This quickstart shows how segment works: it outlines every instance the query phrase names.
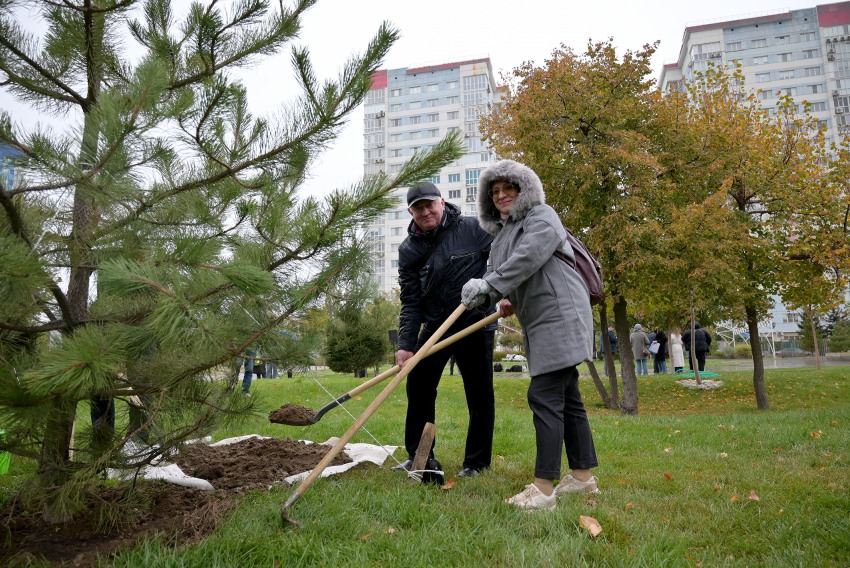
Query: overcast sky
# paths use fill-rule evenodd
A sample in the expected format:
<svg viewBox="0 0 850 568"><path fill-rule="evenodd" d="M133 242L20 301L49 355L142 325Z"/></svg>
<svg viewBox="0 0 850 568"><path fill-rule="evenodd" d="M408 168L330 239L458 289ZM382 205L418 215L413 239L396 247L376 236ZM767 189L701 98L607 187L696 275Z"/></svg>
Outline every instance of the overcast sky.
<svg viewBox="0 0 850 568"><path fill-rule="evenodd" d="M350 53L362 51L382 21L388 20L401 30L402 37L389 54L384 68L397 68L430 61L489 54L497 77L528 60L540 64L562 43L580 51L590 38L597 41L612 36L619 51L637 48L659 39L661 43L653 61L654 77L658 77L662 61L678 57L685 23L785 8L798 9L816 5L811 2L772 2L768 0L719 0L703 3L650 0L567 1L561 0L493 0L478 2L466 0L432 0L425 2L378 0L322 0L305 16L302 36L296 43L309 45L318 77L333 77ZM362 110L353 114L341 137L315 168L305 190L319 195L343 186L362 175ZM281 103L298 95L287 51L243 73L254 115L272 114ZM26 126L33 125L38 117L14 101L4 90L0 90L0 108L10 111L15 121ZM188 2L175 2L175 6L188 6Z"/></svg>

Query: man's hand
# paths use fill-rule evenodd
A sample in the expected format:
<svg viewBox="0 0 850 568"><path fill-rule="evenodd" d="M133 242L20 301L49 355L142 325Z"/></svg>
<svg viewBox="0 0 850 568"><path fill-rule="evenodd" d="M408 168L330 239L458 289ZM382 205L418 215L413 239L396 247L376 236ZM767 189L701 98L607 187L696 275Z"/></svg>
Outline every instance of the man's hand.
<svg viewBox="0 0 850 568"><path fill-rule="evenodd" d="M461 299L463 304L466 305L467 309L471 309L483 303L487 294L492 291L492 287L484 279L470 279L463 287L461 293Z"/></svg>
<svg viewBox="0 0 850 568"><path fill-rule="evenodd" d="M406 361L413 357L414 353L409 351L403 350L398 350L396 356L397 364L402 367L405 365Z"/></svg>
<svg viewBox="0 0 850 568"><path fill-rule="evenodd" d="M515 313L514 309L509 299L505 298L499 305L499 312L501 317L509 317L514 315Z"/></svg>

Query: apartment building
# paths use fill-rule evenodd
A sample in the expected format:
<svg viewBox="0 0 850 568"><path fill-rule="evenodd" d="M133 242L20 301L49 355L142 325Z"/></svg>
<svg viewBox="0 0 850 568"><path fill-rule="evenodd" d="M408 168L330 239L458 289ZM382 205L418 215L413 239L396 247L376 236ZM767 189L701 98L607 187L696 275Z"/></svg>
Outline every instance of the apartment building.
<svg viewBox="0 0 850 568"><path fill-rule="evenodd" d="M761 89L759 96L765 109L775 108L778 98L790 94L795 101L811 103L811 114L827 127L826 138L836 141L841 128L848 125L850 110L850 1L796 10L783 9L690 23L686 27L678 58L664 62L658 86L665 92L679 88L684 80L693 81L698 72L706 70L710 62L716 65L733 67L737 62L743 65L746 89Z"/></svg>
<svg viewBox="0 0 850 568"><path fill-rule="evenodd" d="M479 117L499 103L501 90L496 87L490 57L482 56L454 61L450 60L376 72L364 110L364 174L397 173L409 158L418 152L427 150L452 131L463 131L467 152L463 157L442 169L431 181L437 185L446 201L457 205L464 215L476 215L477 182L480 174L494 159L493 153L479 133ZM398 246L406 237L411 218L406 205L407 187L397 191L398 205L366 228L368 238L372 241L374 276L381 291L392 294L398 287Z"/></svg>

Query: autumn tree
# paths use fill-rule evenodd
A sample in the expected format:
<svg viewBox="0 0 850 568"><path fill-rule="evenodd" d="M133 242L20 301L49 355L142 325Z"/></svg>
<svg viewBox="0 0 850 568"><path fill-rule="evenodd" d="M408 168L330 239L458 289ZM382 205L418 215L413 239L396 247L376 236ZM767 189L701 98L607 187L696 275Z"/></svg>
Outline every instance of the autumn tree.
<svg viewBox="0 0 850 568"><path fill-rule="evenodd" d="M384 23L362 54L348 56L336 78L319 80L306 47L293 47L290 59L300 86L272 116L256 116L249 110L247 90L233 71L279 53L299 34L303 15L316 1L196 2L181 16L168 0L0 1L0 86L42 115L37 128L14 127L9 113L0 114L0 144L12 148L17 185L0 190L0 290L0 425L8 437L0 446L39 464L29 497L43 503L46 518L63 523L84 507L87 489L104 467L142 466L190 437L198 437L253 410L250 404L223 382L199 380L219 366L244 355L260 338L277 345L279 331L329 288L359 278L369 257L358 228L394 205L393 190L429 176L462 154L457 136L409 160L396 176L364 179L319 199L298 193L313 166L369 92L372 75L400 34ZM70 460L77 404L94 399L118 400L120 408L134 395L151 401L145 412L161 433L141 454L127 455L126 444L137 432L120 419L106 441L79 423ZM19 20L21 7L31 8L41 19L35 33Z"/></svg>

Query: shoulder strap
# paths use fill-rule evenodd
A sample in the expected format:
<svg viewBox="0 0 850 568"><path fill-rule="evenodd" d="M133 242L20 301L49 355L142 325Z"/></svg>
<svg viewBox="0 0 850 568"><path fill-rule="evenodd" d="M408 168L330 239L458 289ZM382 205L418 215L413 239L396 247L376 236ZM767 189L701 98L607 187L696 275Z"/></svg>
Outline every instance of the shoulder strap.
<svg viewBox="0 0 850 568"><path fill-rule="evenodd" d="M458 215L449 226L448 226L435 237L429 245L420 261L419 267L420 271L425 265L437 248L449 234L454 227L460 222L462 216Z"/></svg>

